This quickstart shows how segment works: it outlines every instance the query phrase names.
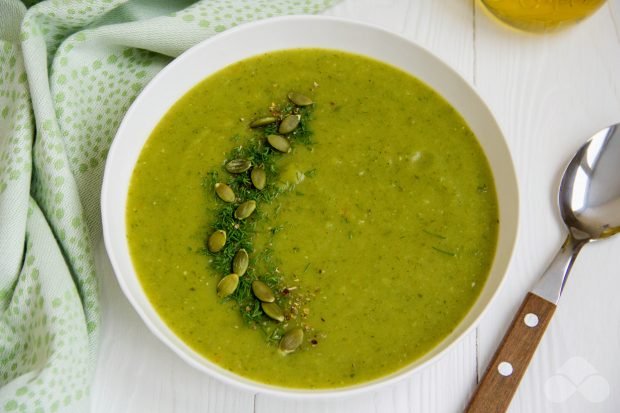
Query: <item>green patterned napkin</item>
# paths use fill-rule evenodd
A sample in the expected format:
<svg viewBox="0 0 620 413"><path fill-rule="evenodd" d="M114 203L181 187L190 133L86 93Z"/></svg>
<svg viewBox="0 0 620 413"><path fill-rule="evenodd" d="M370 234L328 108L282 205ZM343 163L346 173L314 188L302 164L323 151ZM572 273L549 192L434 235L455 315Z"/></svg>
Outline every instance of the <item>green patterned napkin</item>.
<svg viewBox="0 0 620 413"><path fill-rule="evenodd" d="M146 83L174 57L198 42L237 24L276 15L318 12L330 4L332 0L204 0L199 2L158 0L49 0L28 8L17 0L0 0L0 412L87 412L89 408L88 394L98 346L99 315L96 274L94 270L92 245L100 236L99 197L103 168L110 143L125 111Z"/></svg>

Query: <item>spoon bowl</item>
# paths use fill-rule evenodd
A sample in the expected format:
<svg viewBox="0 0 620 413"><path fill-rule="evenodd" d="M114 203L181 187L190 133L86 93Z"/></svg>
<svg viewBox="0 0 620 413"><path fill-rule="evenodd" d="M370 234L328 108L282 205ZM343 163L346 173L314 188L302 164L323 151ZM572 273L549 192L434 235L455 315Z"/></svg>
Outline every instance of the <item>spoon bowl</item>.
<svg viewBox="0 0 620 413"><path fill-rule="evenodd" d="M561 182L559 194L559 204L562 217L572 236L578 240L593 240L610 236L620 231L620 180L617 175L618 168L620 162L620 128L618 124L600 130L582 146L568 165Z"/></svg>

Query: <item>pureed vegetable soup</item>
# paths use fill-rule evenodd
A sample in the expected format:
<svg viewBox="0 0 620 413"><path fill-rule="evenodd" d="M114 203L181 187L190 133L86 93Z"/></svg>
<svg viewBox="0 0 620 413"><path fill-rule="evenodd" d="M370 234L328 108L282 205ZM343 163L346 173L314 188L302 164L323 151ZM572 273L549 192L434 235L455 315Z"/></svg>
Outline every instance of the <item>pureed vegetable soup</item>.
<svg viewBox="0 0 620 413"><path fill-rule="evenodd" d="M325 388L347 386L390 374L424 355L452 331L474 303L485 282L495 253L498 229L498 208L492 173L478 141L458 113L432 89L397 68L360 56L331 50L303 49L268 53L236 63L202 81L177 102L162 119L144 146L132 176L127 207L128 239L133 262L145 292L163 320L189 346L212 361L237 374L266 383L296 388ZM303 133L290 138L292 150L285 154L272 149L263 137L276 131L277 123L252 130L248 124L258 118L299 110L286 99L290 91L302 93L315 103L301 110ZM251 265L232 296L218 298L218 281L231 272L228 258L209 251L206 243L212 233L224 225L233 225L226 241L227 253L245 246ZM249 171L230 175L224 166L240 148L239 156L253 155L255 169L266 158L267 186L262 193L253 187ZM266 316L249 286L254 277L271 286L286 320L280 323ZM278 348L283 333L297 327L305 331L301 346L286 356ZM214 191L214 182L227 183L239 190L232 205L222 201ZM257 198L256 211L243 221L234 217L235 208L249 198ZM238 236L246 240L237 246Z"/></svg>

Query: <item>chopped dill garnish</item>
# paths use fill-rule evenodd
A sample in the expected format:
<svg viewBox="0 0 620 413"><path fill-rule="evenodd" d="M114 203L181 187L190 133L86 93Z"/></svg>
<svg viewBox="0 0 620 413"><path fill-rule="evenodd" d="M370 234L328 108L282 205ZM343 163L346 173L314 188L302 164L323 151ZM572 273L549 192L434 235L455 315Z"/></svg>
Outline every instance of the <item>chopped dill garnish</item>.
<svg viewBox="0 0 620 413"><path fill-rule="evenodd" d="M422 231L427 234L440 239L445 240L446 238L446 237L440 234L429 231L425 229L422 230Z"/></svg>
<svg viewBox="0 0 620 413"><path fill-rule="evenodd" d="M282 225L278 225L269 229L272 235L274 235L280 232L284 229L284 226Z"/></svg>
<svg viewBox="0 0 620 413"><path fill-rule="evenodd" d="M278 270L277 262L271 248L267 247L255 252L253 238L257 230L257 222L265 217L261 209L265 205L271 203L279 196L294 189L292 184L280 185L276 184L279 172L278 167L278 159L283 155L272 148L266 141L266 135L277 134L278 122L250 130L250 136L245 139L238 135L231 136L231 141L236 145L223 160L221 169L209 171L204 177L202 185L208 195L214 197L217 208L210 212L213 217L209 233L218 230L225 230L227 238L224 247L215 253L205 247L201 252L208 256L211 267L220 278L232 272L232 262L237 252L243 248L248 252L250 259L246 273L240 277L238 286L232 294L222 299L223 302L235 302L245 323L252 328L262 330L268 342L277 344L284 332L283 326L266 316L261 307L261 303L252 293L252 282L259 279L270 287L276 296L276 303L283 308L288 319L288 307L292 300L288 295L290 290L282 285L283 279ZM271 115L279 119L291 114L301 114L300 123L295 130L288 135L291 145L302 145L307 146L312 144L312 132L309 127L312 107L298 107L287 102L279 106L273 104L270 109ZM234 159L245 159L250 161L253 167L260 167L265 170L267 183L262 190L256 189L252 183L251 170L237 174L229 174L222 165ZM234 212L241 203L249 200L256 200L256 210L252 216L241 220L235 218ZM226 203L215 194L214 188L216 183L225 183L233 190L236 200L232 203ZM272 236L283 230L284 225L276 225L269 229ZM313 177L317 170L313 169L304 174L309 177ZM277 216L280 208L279 203L273 216ZM290 309L296 312L297 308Z"/></svg>
<svg viewBox="0 0 620 413"><path fill-rule="evenodd" d="M309 127L308 123L311 118L311 113L309 109L305 108L299 111L302 116L298 127L291 133L291 135L295 142L308 146L313 144L312 137L312 133Z"/></svg>
<svg viewBox="0 0 620 413"><path fill-rule="evenodd" d="M304 173L305 177L312 178L316 175L316 168L314 168L309 170Z"/></svg>
<svg viewBox="0 0 620 413"><path fill-rule="evenodd" d="M433 249L441 253L449 256L454 257L456 256L456 253L441 249L434 246L432 246Z"/></svg>

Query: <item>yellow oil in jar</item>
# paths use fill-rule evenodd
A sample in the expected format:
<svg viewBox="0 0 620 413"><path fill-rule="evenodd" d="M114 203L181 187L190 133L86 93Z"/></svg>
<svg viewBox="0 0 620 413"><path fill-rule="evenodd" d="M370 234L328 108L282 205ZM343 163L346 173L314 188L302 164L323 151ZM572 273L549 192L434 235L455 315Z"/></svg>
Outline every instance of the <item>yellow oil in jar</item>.
<svg viewBox="0 0 620 413"><path fill-rule="evenodd" d="M561 28L576 22L588 16L596 11L606 0L481 0L488 10L499 19L512 26L521 29L530 31L541 32Z"/></svg>

